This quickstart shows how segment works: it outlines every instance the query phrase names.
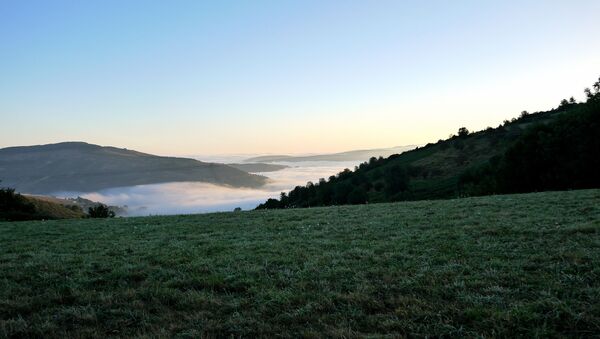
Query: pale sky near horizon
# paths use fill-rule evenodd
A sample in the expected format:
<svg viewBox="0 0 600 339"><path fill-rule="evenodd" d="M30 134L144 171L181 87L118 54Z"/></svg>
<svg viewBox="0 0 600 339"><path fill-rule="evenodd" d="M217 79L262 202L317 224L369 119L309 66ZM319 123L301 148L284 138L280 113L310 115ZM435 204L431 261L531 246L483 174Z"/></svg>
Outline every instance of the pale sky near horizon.
<svg viewBox="0 0 600 339"><path fill-rule="evenodd" d="M525 110L532 112L555 108L563 97L583 98L583 90L600 77L600 1L274 1L14 1L0 0L0 147L78 141L129 148L156 154L297 153L318 153L434 142L465 126L473 131L497 125Z"/></svg>

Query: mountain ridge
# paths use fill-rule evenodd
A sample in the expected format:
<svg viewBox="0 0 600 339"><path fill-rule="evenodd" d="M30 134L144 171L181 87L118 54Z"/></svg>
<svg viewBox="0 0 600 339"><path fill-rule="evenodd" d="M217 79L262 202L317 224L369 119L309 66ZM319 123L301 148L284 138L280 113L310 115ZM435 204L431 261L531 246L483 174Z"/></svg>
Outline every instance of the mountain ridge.
<svg viewBox="0 0 600 339"><path fill-rule="evenodd" d="M388 148L368 149L353 150L335 153L319 154L298 156L288 155L266 155L249 158L244 160L244 162L263 162L267 163L272 162L292 162L315 161L361 161L373 157L377 157L381 156L385 157L411 150L419 146L417 145L407 145L403 146L396 146Z"/></svg>
<svg viewBox="0 0 600 339"><path fill-rule="evenodd" d="M187 158L159 156L111 146L103 146L81 142L70 141L61 143L27 146L15 146L0 149L0 178L4 185L16 188L20 192L36 194L45 194L59 192L90 192L109 188L171 182L204 182L235 187L260 187L266 183L267 177L251 174L224 164L209 163Z"/></svg>

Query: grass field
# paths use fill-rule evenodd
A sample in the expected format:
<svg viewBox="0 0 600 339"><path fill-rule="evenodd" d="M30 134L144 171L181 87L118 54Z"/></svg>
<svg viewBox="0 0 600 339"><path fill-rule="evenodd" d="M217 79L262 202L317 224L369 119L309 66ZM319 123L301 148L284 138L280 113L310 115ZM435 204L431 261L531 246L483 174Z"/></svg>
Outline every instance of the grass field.
<svg viewBox="0 0 600 339"><path fill-rule="evenodd" d="M484 336L488 337L533 336L600 336L600 190L587 190L461 199L321 208L103 220L63 220L40 222L0 223L0 337L82 337L95 336L188 337L259 336L308 337Z"/></svg>

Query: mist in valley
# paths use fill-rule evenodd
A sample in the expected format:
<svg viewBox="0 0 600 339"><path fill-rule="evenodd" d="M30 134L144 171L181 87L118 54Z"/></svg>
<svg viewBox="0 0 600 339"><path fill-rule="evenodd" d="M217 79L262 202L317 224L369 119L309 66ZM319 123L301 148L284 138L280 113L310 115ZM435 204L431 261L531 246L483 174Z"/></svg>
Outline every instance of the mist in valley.
<svg viewBox="0 0 600 339"><path fill-rule="evenodd" d="M270 179L266 185L257 189L236 188L198 182L176 182L105 189L97 192L86 193L78 192L58 192L52 195L60 197L75 197L79 196L113 206L127 206L127 216L167 215L178 214L188 214L227 211L231 211L238 207L244 210L252 209L269 198L278 198L281 192L286 192L298 185L304 185L309 181L317 182L321 178L327 178L338 173L346 168L353 168L359 162L336 162L317 161L313 162L292 163L277 162L290 167L277 171L257 174L264 175ZM242 156L196 157L202 161L240 162Z"/></svg>

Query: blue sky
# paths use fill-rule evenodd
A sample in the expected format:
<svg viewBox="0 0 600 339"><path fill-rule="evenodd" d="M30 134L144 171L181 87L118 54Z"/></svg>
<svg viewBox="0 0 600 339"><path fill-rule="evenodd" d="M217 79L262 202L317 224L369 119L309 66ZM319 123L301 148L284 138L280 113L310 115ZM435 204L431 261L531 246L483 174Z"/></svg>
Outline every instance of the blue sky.
<svg viewBox="0 0 600 339"><path fill-rule="evenodd" d="M582 89L600 77L600 1L213 1L0 1L0 147L77 140L124 147L160 154L279 153L327 152L431 142L449 135L463 125L474 131L518 115L521 110L537 111L555 107L563 97L583 98Z"/></svg>

